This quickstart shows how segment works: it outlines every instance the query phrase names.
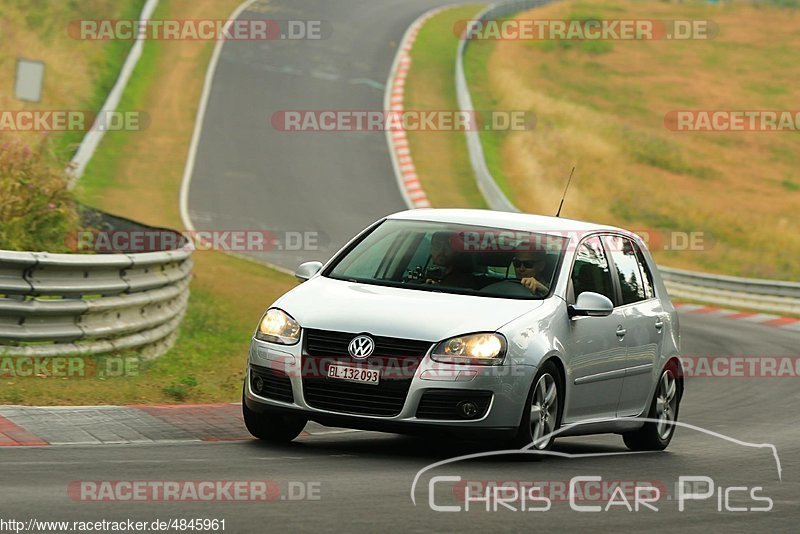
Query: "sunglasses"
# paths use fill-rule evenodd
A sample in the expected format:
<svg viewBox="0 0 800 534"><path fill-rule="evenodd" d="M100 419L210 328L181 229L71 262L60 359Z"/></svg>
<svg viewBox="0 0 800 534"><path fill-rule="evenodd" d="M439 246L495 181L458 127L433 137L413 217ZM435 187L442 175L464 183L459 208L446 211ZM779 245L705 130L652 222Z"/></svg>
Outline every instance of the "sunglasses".
<svg viewBox="0 0 800 534"><path fill-rule="evenodd" d="M532 260L522 260L515 258L513 260L513 265L518 268L522 266L526 268L533 268L537 264L544 262L545 260L544 258Z"/></svg>

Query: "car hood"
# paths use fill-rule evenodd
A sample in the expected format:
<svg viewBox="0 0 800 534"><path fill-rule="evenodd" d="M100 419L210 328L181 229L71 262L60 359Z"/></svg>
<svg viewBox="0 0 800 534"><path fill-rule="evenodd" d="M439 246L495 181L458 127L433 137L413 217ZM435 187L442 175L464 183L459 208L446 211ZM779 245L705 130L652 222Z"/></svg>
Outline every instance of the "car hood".
<svg viewBox="0 0 800 534"><path fill-rule="evenodd" d="M365 332L373 335L423 340L432 342L467 333L483 331L494 331L516 318L541 306L543 301L479 297L357 283L317 276L290 291L275 302L274 306L281 308L297 320L302 327L356 333Z"/></svg>

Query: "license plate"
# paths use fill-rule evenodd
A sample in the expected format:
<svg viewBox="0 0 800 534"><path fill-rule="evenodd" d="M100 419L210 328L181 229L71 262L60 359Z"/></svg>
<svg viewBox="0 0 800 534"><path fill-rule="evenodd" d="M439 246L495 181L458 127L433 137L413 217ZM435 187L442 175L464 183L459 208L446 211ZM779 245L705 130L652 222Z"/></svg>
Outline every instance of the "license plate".
<svg viewBox="0 0 800 534"><path fill-rule="evenodd" d="M378 370L331 364L328 368L328 378L337 379L375 385L379 384L380 374Z"/></svg>

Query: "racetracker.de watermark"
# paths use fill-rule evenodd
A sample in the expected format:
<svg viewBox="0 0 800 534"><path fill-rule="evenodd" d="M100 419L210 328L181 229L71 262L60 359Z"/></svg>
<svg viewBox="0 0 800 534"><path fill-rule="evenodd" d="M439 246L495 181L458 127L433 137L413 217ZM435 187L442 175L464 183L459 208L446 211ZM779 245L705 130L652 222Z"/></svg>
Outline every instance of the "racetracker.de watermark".
<svg viewBox="0 0 800 534"><path fill-rule="evenodd" d="M563 249L570 251L577 250L585 238L595 235L596 231L572 231L548 230L544 233L503 230L487 230L483 231L453 229L449 242L452 249L459 252L499 252L497 253L536 251L550 251L557 252ZM640 229L630 231L636 235L652 250L693 251L709 250L713 245L713 240L704 231L672 231L652 229ZM614 243L607 244L610 248Z"/></svg>
<svg viewBox="0 0 800 534"><path fill-rule="evenodd" d="M151 121L149 115L143 111L107 111L99 113L82 110L0 110L0 131L28 132L32 131L43 132L87 131L91 130L102 131L140 131L146 129Z"/></svg>
<svg viewBox="0 0 800 534"><path fill-rule="evenodd" d="M81 502L261 502L321 500L321 481L240 480L79 480L68 483L67 494L71 500Z"/></svg>
<svg viewBox="0 0 800 534"><path fill-rule="evenodd" d="M280 110L273 113L270 118L270 123L275 130L283 132L374 132L397 131L455 132L474 131L520 131L533 130L536 125L536 117L534 113L520 110L506 111L416 110L389 111L379 110Z"/></svg>
<svg viewBox="0 0 800 534"><path fill-rule="evenodd" d="M35 378L65 378L69 379L84 378L128 377L139 375L141 358L133 356L0 356L0 379Z"/></svg>
<svg viewBox="0 0 800 534"><path fill-rule="evenodd" d="M719 32L718 24L710 20L666 20L644 19L519 19L458 20L453 27L453 33L457 38L469 40L519 40L534 41L557 40L690 40L705 40L714 38Z"/></svg>
<svg viewBox="0 0 800 534"><path fill-rule="evenodd" d="M664 126L669 130L681 132L687 131L706 132L795 132L800 131L800 110L674 110L667 113L664 118Z"/></svg>
<svg viewBox="0 0 800 534"><path fill-rule="evenodd" d="M80 231L75 234L75 245L78 251L102 253L137 253L170 250L192 250L201 251L214 250L236 252L299 251L316 251L320 249L320 235L313 231L224 230L208 230L177 232L170 230L114 230L104 231L94 230Z"/></svg>
<svg viewBox="0 0 800 534"><path fill-rule="evenodd" d="M304 357L299 360L294 356L286 354L255 352L255 360L260 366L270 370L273 375L290 378L332 378L332 367L347 368L338 378L349 380L366 381L372 373L378 372L381 381L408 380L419 376L420 380L433 381L469 381L479 377L499 378L504 377L528 377L527 367L515 365L489 366L475 366L455 364L442 364L434 362L427 365L423 371L419 373L419 358L399 355L373 356L367 361L354 362L345 349L340 353L325 357L310 358ZM257 383L262 369L251 376L256 390L260 390L264 383Z"/></svg>
<svg viewBox="0 0 800 534"><path fill-rule="evenodd" d="M67 32L74 40L161 40L184 41L211 41L215 40L236 41L301 40L320 40L329 38L332 33L330 22L319 20L299 20L253 19L242 18L234 20L216 19L165 19L153 20L117 19L91 19L73 20L68 24Z"/></svg>
<svg viewBox="0 0 800 534"><path fill-rule="evenodd" d="M681 356L682 367L684 376L694 378L800 378L800 356L729 356Z"/></svg>

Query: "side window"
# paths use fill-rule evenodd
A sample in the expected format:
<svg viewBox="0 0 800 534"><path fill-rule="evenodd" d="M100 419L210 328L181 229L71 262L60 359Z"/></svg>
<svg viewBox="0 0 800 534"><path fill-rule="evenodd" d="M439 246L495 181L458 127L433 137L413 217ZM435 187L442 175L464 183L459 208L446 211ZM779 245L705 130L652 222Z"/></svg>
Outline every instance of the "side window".
<svg viewBox="0 0 800 534"><path fill-rule="evenodd" d="M598 237L592 237L583 242L578 249L571 277L575 299L583 292L589 291L598 293L608 297L613 303L615 299L610 269L603 248L602 243Z"/></svg>
<svg viewBox="0 0 800 534"><path fill-rule="evenodd" d="M636 250L636 253L643 279L645 294L646 298L649 299L655 297L652 274L640 248L634 243L633 246Z"/></svg>
<svg viewBox="0 0 800 534"><path fill-rule="evenodd" d="M627 304L634 303L645 299L645 285L643 281L638 259L633 244L629 239L617 236L604 236L604 240L615 265L617 276L620 284L622 296L622 303Z"/></svg>

